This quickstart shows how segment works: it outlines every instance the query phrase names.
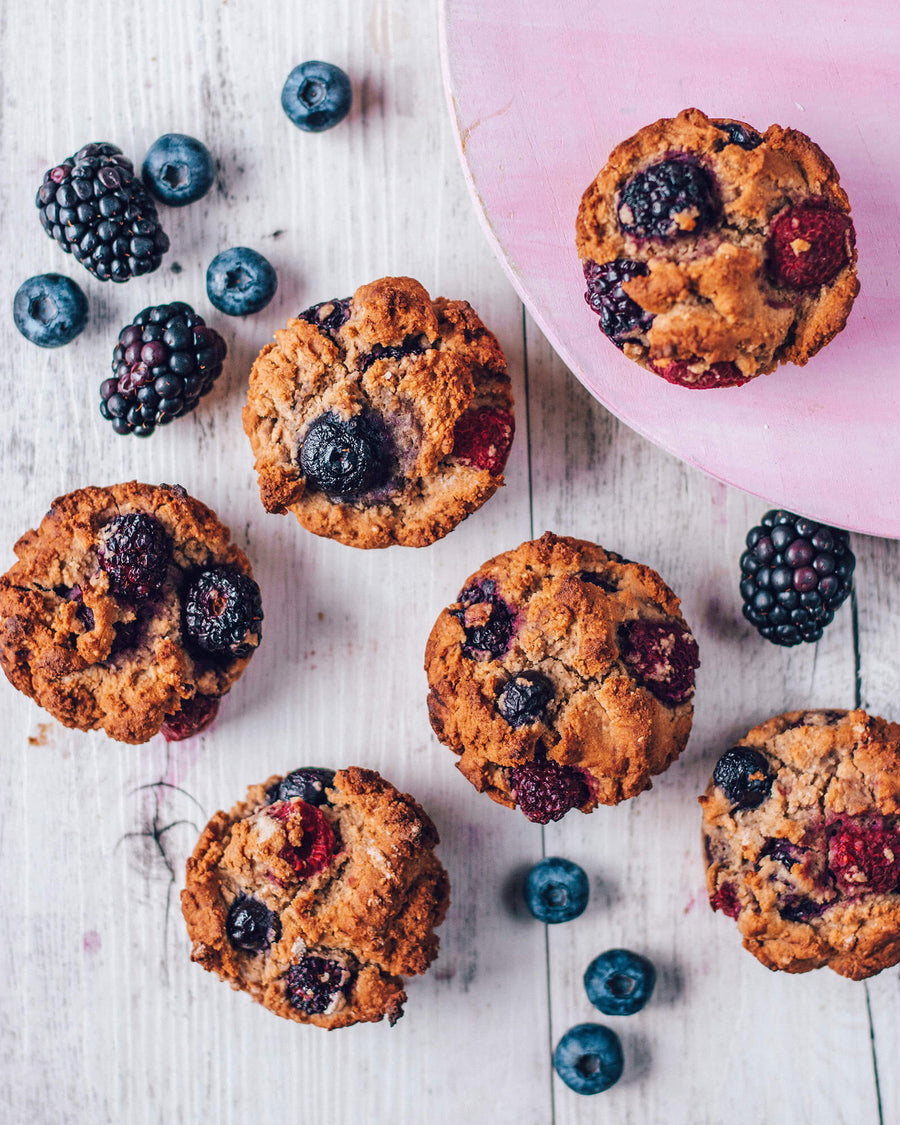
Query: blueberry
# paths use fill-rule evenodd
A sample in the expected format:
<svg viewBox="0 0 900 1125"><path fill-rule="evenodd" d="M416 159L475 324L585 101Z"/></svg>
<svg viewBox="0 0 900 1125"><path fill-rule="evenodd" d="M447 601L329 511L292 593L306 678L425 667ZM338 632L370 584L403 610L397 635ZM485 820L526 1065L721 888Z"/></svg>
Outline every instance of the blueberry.
<svg viewBox="0 0 900 1125"><path fill-rule="evenodd" d="M751 150L763 143L763 139L759 133L740 122L724 120L717 120L715 123L716 127L727 135L728 140L723 142L720 147L724 147L731 143L747 150Z"/></svg>
<svg viewBox="0 0 900 1125"><path fill-rule="evenodd" d="M241 895L233 901L226 918L226 934L231 945L236 949L246 952L257 952L267 948L281 937L281 927L279 918L260 901L252 897Z"/></svg>
<svg viewBox="0 0 900 1125"><path fill-rule="evenodd" d="M320 490L333 497L347 497L360 494L385 484L390 474L390 461L387 436L379 418L370 412L362 412L344 420L331 411L314 419L307 431L300 452L300 463L308 488Z"/></svg>
<svg viewBox="0 0 900 1125"><path fill-rule="evenodd" d="M773 778L767 760L763 754L753 748L739 746L728 749L718 760L713 773L713 783L722 790L736 809L748 809L758 807L768 796L771 790Z"/></svg>
<svg viewBox="0 0 900 1125"><path fill-rule="evenodd" d="M182 632L189 649L198 657L245 658L260 644L263 615L259 588L253 578L233 566L217 565L196 572L187 582L182 592Z"/></svg>
<svg viewBox="0 0 900 1125"><path fill-rule="evenodd" d="M87 322L88 304L86 296L76 283L62 275L51 273L31 277L20 286L14 297L13 314L16 327L27 340L41 347L52 348L67 344L80 334Z"/></svg>
<svg viewBox="0 0 900 1125"><path fill-rule="evenodd" d="M497 698L498 710L511 727L516 728L537 722L543 715L554 698L554 688L552 682L542 673L535 671L525 671L517 674L503 686Z"/></svg>
<svg viewBox="0 0 900 1125"><path fill-rule="evenodd" d="M147 152L142 169L142 176L145 186L160 201L171 206L180 207L194 202L206 195L214 182L215 172L213 161L209 151L198 139L179 133L168 133L156 140Z"/></svg>
<svg viewBox="0 0 900 1125"><path fill-rule="evenodd" d="M268 790L266 795L269 803L299 798L307 803L316 807L329 803L324 789L333 787L335 774L333 770L313 767L298 768L288 774L279 782Z"/></svg>
<svg viewBox="0 0 900 1125"><path fill-rule="evenodd" d="M560 857L547 857L531 868L526 879L524 891L526 904L530 912L540 921L550 924L567 922L581 915L586 907L589 895L589 883L585 871L575 863Z"/></svg>
<svg viewBox="0 0 900 1125"><path fill-rule="evenodd" d="M624 1058L620 1038L610 1029L597 1024L583 1023L571 1028L559 1041L553 1055L553 1065L558 1075L571 1089L580 1094L595 1094L607 1090L620 1079L624 1066Z"/></svg>
<svg viewBox="0 0 900 1125"><path fill-rule="evenodd" d="M584 974L584 986L591 1003L606 1015L632 1015L643 1008L652 994L656 979L656 968L647 958L625 949L611 949L601 954L592 961Z"/></svg>
<svg viewBox="0 0 900 1125"><path fill-rule="evenodd" d="M349 78L343 70L333 64L311 60L300 64L291 71L282 90L281 105L288 118L300 129L310 132L321 132L333 127L346 117L350 110L352 101L352 90Z"/></svg>
<svg viewBox="0 0 900 1125"><path fill-rule="evenodd" d="M277 273L267 259L257 252L247 247L233 247L218 254L209 265L206 276L207 295L212 304L220 311L229 316L243 316L258 312L272 300L277 288Z"/></svg>

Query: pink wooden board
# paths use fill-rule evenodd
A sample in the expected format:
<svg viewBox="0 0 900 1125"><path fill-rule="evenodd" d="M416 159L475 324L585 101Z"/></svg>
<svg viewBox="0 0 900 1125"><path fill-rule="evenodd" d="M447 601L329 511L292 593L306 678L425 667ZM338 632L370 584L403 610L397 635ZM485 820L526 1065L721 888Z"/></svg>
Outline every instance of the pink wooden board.
<svg viewBox="0 0 900 1125"><path fill-rule="evenodd" d="M442 23L443 74L468 181L490 240L525 304L566 364L596 398L637 431L688 463L777 504L839 526L900 539L900 333L897 295L900 159L896 136L898 22L893 4L874 0L848 8L831 0L758 5L724 0L694 0L688 5L646 0L618 4L587 0L445 0ZM798 128L812 136L834 160L850 198L858 237L861 290L846 329L804 368L788 365L744 387L700 392L673 386L630 363L603 337L583 299L584 282L574 246L574 222L580 196L616 144L645 124L691 105L715 116L741 118L763 129L773 122Z"/></svg>

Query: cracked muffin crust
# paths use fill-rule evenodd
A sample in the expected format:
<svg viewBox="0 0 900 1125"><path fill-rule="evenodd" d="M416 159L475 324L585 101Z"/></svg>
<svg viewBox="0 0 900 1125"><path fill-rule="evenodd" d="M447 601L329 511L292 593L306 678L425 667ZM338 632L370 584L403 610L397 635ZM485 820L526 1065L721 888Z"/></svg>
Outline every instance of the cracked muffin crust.
<svg viewBox="0 0 900 1125"><path fill-rule="evenodd" d="M503 472L514 433L513 405L505 359L496 339L466 302L439 298L432 302L424 288L412 278L384 278L359 288L351 298L328 301L311 308L290 321L260 353L253 366L243 421L255 455L262 504L269 513L293 512L301 525L313 532L356 547L425 546L442 537L487 500L503 482Z"/></svg>
<svg viewBox="0 0 900 1125"><path fill-rule="evenodd" d="M300 769L249 788L245 800L211 818L187 864L187 880L181 898L194 961L282 1017L331 1029L388 1018L392 1026L401 1016L406 997L402 975L423 974L437 954L439 940L433 930L442 923L449 903L449 880L433 849L440 840L434 825L413 798L400 792L373 771L353 767L344 770Z"/></svg>
<svg viewBox="0 0 900 1125"><path fill-rule="evenodd" d="M15 545L18 562L0 579L0 662L9 681L67 726L85 730L103 729L111 738L130 743L146 742L169 721L182 731L173 737L185 737L210 721L218 701L241 675L260 640L262 613L249 562L212 511L178 486L129 483L103 487L88 487L57 498L37 529L28 531ZM236 631L225 649L195 636L185 620L183 602L192 596L197 579L238 584L250 606L214 605L222 614L208 613L208 600L196 599L198 623L213 620Z"/></svg>
<svg viewBox="0 0 900 1125"><path fill-rule="evenodd" d="M762 135L744 122L710 118L697 109L686 109L673 119L661 119L618 145L582 198L576 224L576 243L587 281L586 301L599 316L601 329L630 359L667 380L693 389L739 385L786 362L802 365L844 327L858 289L855 240L848 199L831 160L804 133L772 124Z"/></svg>
<svg viewBox="0 0 900 1125"><path fill-rule="evenodd" d="M900 725L867 715L864 711L812 710L785 713L757 726L721 757L705 794L699 798L703 811L703 842L711 907L735 918L745 947L769 968L799 973L826 965L841 975L858 981L900 961Z"/></svg>
<svg viewBox="0 0 900 1125"><path fill-rule="evenodd" d="M426 644L425 665L430 689L428 701L430 721L439 740L461 756L457 766L478 791L540 823L558 819L575 806L588 813L599 804L613 805L651 787L651 776L663 772L685 747L691 728L695 670L699 665L697 646L681 614L678 600L656 572L589 542L547 533L489 561L467 580L456 601L441 613Z"/></svg>

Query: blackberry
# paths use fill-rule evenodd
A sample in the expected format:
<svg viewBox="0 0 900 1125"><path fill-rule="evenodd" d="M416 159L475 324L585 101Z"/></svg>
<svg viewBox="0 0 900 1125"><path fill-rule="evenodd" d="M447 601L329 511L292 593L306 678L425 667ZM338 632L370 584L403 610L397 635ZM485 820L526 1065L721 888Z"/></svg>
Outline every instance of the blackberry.
<svg viewBox="0 0 900 1125"><path fill-rule="evenodd" d="M334 785L335 772L326 768L304 767L295 770L288 774L279 782L268 790L266 796L269 803L277 801L289 801L297 798L317 808L329 802L324 790Z"/></svg>
<svg viewBox="0 0 900 1125"><path fill-rule="evenodd" d="M87 144L71 157L46 172L35 199L44 231L98 279L119 282L157 270L170 241L159 224L156 207L132 164L115 145L107 143Z"/></svg>
<svg viewBox="0 0 900 1125"><path fill-rule="evenodd" d="M851 590L855 560L846 531L823 525L783 510L771 510L764 515L760 525L751 529L746 538L747 549L740 558L743 614L765 638L778 645L789 646L818 640Z"/></svg>
<svg viewBox="0 0 900 1125"><path fill-rule="evenodd" d="M112 361L113 377L105 380L100 387L100 413L119 435L149 436L155 428L193 410L202 396L208 393L221 372L227 348L223 338L183 301L145 308L120 332Z"/></svg>
<svg viewBox="0 0 900 1125"><path fill-rule="evenodd" d="M773 779L768 762L764 755L754 748L737 746L725 751L718 760L713 773L713 782L732 803L734 809L748 809L757 807L770 795Z"/></svg>
<svg viewBox="0 0 900 1125"><path fill-rule="evenodd" d="M735 144L746 150L754 149L763 143L763 137L757 132L742 122L723 120L716 120L714 123L717 129L726 134L728 139L717 143L716 147L719 151L730 144Z"/></svg>
<svg viewBox="0 0 900 1125"><path fill-rule="evenodd" d="M250 896L241 895L233 901L226 918L226 934L232 947L244 952L257 952L265 949L280 939L281 933L280 918L260 901Z"/></svg>
<svg viewBox="0 0 900 1125"><path fill-rule="evenodd" d="M172 548L170 538L159 521L142 511L115 516L104 527L98 553L100 565L109 577L109 583L112 593L131 601L143 600L159 592L165 582Z"/></svg>
<svg viewBox="0 0 900 1125"><path fill-rule="evenodd" d="M675 707L690 698L694 692L695 671L700 665L697 642L686 627L675 621L655 621L635 619L620 626L619 645L622 659L637 680L664 704Z"/></svg>
<svg viewBox="0 0 900 1125"><path fill-rule="evenodd" d="M263 617L259 587L250 576L231 566L220 565L199 571L189 582L183 594L183 629L189 645L198 655L239 658L248 656L261 640L261 624Z"/></svg>
<svg viewBox="0 0 900 1125"><path fill-rule="evenodd" d="M451 614L459 619L465 632L465 640L461 646L463 655L475 659L502 656L508 649L515 629L516 619L513 611L496 591L496 583L492 580L485 580L463 590L458 597L459 608L450 610Z"/></svg>
<svg viewBox="0 0 900 1125"><path fill-rule="evenodd" d="M616 212L622 231L640 238L654 238L667 239L683 233L699 233L713 222L719 210L714 182L711 175L693 155L683 154L670 157L651 166L633 176L621 189Z"/></svg>
<svg viewBox="0 0 900 1125"><path fill-rule="evenodd" d="M308 488L322 491L332 497L351 497L382 486L388 481L391 469L388 438L380 418L366 410L345 419L330 411L315 419L308 428L300 452L300 463Z"/></svg>
<svg viewBox="0 0 900 1125"><path fill-rule="evenodd" d="M543 824L561 819L569 810L585 803L588 799L589 793L583 771L548 760L530 762L510 770L510 785L517 803L524 815L533 822Z"/></svg>
<svg viewBox="0 0 900 1125"><path fill-rule="evenodd" d="M552 682L542 673L535 671L525 671L516 675L502 687L497 698L497 706L500 713L513 729L534 723L540 720L553 700L555 694Z"/></svg>
<svg viewBox="0 0 900 1125"><path fill-rule="evenodd" d="M286 976L286 990L289 1001L294 1008L309 1015L326 1013L340 991L345 989L351 978L350 972L339 962L317 956L306 956L298 963L289 966Z"/></svg>
<svg viewBox="0 0 900 1125"><path fill-rule="evenodd" d="M649 329L654 319L654 315L646 311L624 292L623 283L639 276L645 276L648 272L648 266L642 262L623 258L601 264L587 260L583 266L587 289L584 295L589 307L599 315L601 331L620 349L624 348L624 343Z"/></svg>
<svg viewBox="0 0 900 1125"><path fill-rule="evenodd" d="M335 332L349 319L351 298L335 299L329 301L321 302L299 313L297 318L306 322L331 335Z"/></svg>

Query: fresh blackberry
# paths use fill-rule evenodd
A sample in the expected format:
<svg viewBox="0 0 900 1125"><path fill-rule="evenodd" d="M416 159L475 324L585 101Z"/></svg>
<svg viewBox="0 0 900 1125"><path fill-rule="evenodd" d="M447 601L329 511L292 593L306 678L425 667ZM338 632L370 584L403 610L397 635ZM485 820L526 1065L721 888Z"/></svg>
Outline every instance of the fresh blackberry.
<svg viewBox="0 0 900 1125"><path fill-rule="evenodd" d="M645 263L623 258L601 264L587 260L583 266L587 289L584 296L590 308L599 315L601 331L620 349L624 348L624 343L649 329L654 319L654 315L646 311L624 292L623 282L648 274L648 268Z"/></svg>
<svg viewBox="0 0 900 1125"><path fill-rule="evenodd" d="M817 640L851 590L856 559L849 545L849 532L817 523L783 510L771 510L764 515L760 525L751 529L746 538L747 549L740 558L743 614L766 639L784 647Z"/></svg>
<svg viewBox="0 0 900 1125"><path fill-rule="evenodd" d="M562 765L552 760L529 762L510 770L510 786L517 803L524 815L533 822L543 824L561 819L569 810L585 803L590 796L583 772L576 768Z"/></svg>
<svg viewBox="0 0 900 1125"><path fill-rule="evenodd" d="M231 566L221 565L199 571L189 582L182 596L184 633L189 646L200 655L239 658L248 656L261 640L261 624L263 617L259 587L250 576Z"/></svg>
<svg viewBox="0 0 900 1125"><path fill-rule="evenodd" d="M172 548L170 538L158 520L142 511L115 516L104 527L98 553L100 566L108 574L111 593L132 601L143 600L159 592L165 582Z"/></svg>
<svg viewBox="0 0 900 1125"><path fill-rule="evenodd" d="M119 282L157 270L170 243L159 223L155 204L129 161L116 146L108 143L87 144L71 157L46 172L35 201L44 230L98 279Z"/></svg>
<svg viewBox="0 0 900 1125"><path fill-rule="evenodd" d="M300 962L290 966L286 975L286 990L289 1001L293 1007L309 1015L326 1013L340 991L346 988L351 976L350 972L339 962L317 956L306 956Z"/></svg>
<svg viewBox="0 0 900 1125"><path fill-rule="evenodd" d="M620 189L617 214L622 231L640 238L656 238L667 239L683 233L699 233L713 222L719 210L714 182L711 175L693 155L681 154L663 160L636 174Z"/></svg>
<svg viewBox="0 0 900 1125"><path fill-rule="evenodd" d="M332 497L345 498L361 494L384 485L390 476L391 466L388 437L383 424L378 416L366 410L345 419L330 411L315 419L308 428L301 447L300 462L308 489L320 490Z"/></svg>
<svg viewBox="0 0 900 1125"><path fill-rule="evenodd" d="M119 335L112 362L113 377L105 380L100 387L100 414L111 422L116 433L149 436L155 428L193 410L202 396L209 392L221 372L227 348L224 340L185 302L145 308Z"/></svg>

